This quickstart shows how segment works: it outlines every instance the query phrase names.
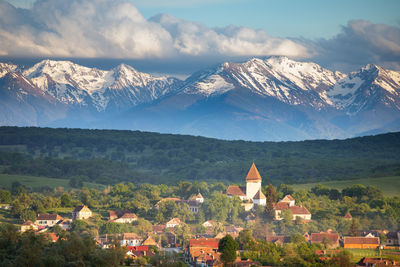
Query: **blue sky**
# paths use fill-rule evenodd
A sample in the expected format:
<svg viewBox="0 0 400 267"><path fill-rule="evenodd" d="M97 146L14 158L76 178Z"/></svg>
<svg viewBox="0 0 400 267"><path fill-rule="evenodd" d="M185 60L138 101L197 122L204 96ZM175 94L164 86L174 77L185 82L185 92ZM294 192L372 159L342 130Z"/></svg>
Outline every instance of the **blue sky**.
<svg viewBox="0 0 400 267"><path fill-rule="evenodd" d="M147 0L36 0L0 0L0 56L7 58L73 58L135 60L137 64L162 65L172 69L185 69L187 64L200 67L223 61L240 60L255 56L259 57L280 55L299 60L314 61L328 68L349 71L369 63L377 64L392 69L400 69L400 0L337 0L333 1L321 0L176 0L163 1Z"/></svg>
<svg viewBox="0 0 400 267"><path fill-rule="evenodd" d="M337 0L333 1L321 0L205 0L172 0L168 1L160 0L130 0L141 12L145 17L149 18L160 13L166 13L185 20L200 22L209 27L223 27L231 24L241 26L264 29L269 35L284 37L328 38L333 36L339 32L341 25L346 25L349 20L363 19L376 23L391 25L400 25L400 0ZM18 7L31 7L35 0L8 0Z"/></svg>

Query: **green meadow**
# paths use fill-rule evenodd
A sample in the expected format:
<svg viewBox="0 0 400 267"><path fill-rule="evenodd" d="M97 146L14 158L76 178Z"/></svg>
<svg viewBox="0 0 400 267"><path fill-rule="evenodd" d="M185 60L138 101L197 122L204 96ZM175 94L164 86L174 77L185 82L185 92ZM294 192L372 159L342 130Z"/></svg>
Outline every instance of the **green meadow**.
<svg viewBox="0 0 400 267"><path fill-rule="evenodd" d="M333 188L341 190L344 188L351 186L355 184L361 184L366 186L368 185L375 186L381 190L385 196L400 196L400 176L393 176L389 177L368 178L352 180L343 180L329 181L316 183L298 184L294 185L295 190L301 190L303 189L308 190L318 184L324 185L330 188Z"/></svg>

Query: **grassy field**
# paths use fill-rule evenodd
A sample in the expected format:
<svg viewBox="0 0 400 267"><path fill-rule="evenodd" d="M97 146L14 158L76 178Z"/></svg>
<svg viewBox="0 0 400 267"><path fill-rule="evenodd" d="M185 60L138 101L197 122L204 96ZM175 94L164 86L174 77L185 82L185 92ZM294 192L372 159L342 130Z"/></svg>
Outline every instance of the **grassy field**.
<svg viewBox="0 0 400 267"><path fill-rule="evenodd" d="M355 184L361 184L366 186L369 185L375 186L383 192L385 196L400 196L400 176L395 176L391 177L368 178L353 180L346 180L321 182L317 183L299 184L294 185L294 189L299 190L304 189L309 190L317 184L321 184L326 186L330 188L335 188L340 190L346 187L351 186Z"/></svg>
<svg viewBox="0 0 400 267"><path fill-rule="evenodd" d="M52 188L60 187L64 187L66 189L72 189L69 185L69 179L58 179L42 177L16 175L0 174L0 187L3 187L9 189L11 188L12 183L16 181L24 185L33 189L33 190L37 190L44 186L48 186ZM103 185L92 183L88 183L84 182L84 187L102 189L106 187Z"/></svg>

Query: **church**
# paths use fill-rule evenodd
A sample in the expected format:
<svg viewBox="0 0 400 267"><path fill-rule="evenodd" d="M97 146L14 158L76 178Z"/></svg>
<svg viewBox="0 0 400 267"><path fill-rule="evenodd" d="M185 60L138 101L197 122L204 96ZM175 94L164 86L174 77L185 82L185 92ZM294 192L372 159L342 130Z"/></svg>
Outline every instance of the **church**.
<svg viewBox="0 0 400 267"><path fill-rule="evenodd" d="M257 168L255 164L253 163L250 168L246 177L246 186L230 185L226 191L226 195L231 198L235 196L239 197L241 200L255 205L259 205L266 206L266 198L261 189L262 179Z"/></svg>

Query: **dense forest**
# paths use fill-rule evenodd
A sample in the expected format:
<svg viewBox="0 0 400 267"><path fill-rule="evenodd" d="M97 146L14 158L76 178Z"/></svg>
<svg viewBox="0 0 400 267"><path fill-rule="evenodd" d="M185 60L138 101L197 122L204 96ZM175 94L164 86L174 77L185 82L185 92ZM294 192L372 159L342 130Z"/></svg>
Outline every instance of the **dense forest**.
<svg viewBox="0 0 400 267"><path fill-rule="evenodd" d="M242 182L250 165L254 160L263 178L263 184L288 184L396 175L400 175L400 133L394 133L343 140L319 140L295 142L265 142L227 141L201 137L133 131L106 130L61 129L25 127L0 127L0 173L18 174L72 179L107 184L122 182L172 184L180 180L203 181Z"/></svg>

